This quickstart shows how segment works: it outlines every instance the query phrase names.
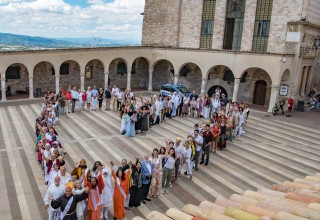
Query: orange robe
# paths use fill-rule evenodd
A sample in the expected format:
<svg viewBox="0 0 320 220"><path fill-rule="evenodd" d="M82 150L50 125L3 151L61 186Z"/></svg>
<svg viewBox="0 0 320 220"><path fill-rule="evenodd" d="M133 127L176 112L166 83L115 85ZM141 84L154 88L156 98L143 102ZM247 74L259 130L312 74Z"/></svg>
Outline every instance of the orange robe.
<svg viewBox="0 0 320 220"><path fill-rule="evenodd" d="M112 175L114 179L115 183L114 190L114 196L113 200L114 204L114 217L116 217L118 219L123 219L125 218L124 199L124 198L119 189L116 183L117 182L117 178L116 174L112 168ZM124 191L126 195L127 196L128 196L129 190L129 183L130 171L128 171L124 174L125 176L125 180L118 179L120 180L120 185Z"/></svg>
<svg viewBox="0 0 320 220"><path fill-rule="evenodd" d="M88 197L88 205L87 203L88 215L87 220L100 220L100 211L101 205L98 205L96 210L94 210L94 206L92 200L90 191L89 190ZM104 187L104 184L101 173L98 177L98 183L97 185L99 189L99 194L102 194L102 191ZM87 182L86 178L84 178L85 184L91 191L92 187L92 186L90 182ZM99 196L96 190L94 190L95 201L99 202Z"/></svg>

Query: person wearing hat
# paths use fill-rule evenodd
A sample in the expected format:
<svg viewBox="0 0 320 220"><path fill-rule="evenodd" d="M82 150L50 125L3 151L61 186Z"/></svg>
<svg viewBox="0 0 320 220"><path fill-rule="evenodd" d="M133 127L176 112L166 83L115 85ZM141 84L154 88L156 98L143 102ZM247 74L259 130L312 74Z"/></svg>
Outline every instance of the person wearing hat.
<svg viewBox="0 0 320 220"><path fill-rule="evenodd" d="M178 173L180 176L181 170L181 162L183 161L184 157L184 148L185 147L181 146L181 139L182 138L178 137L177 136L176 141L173 147L175 151L176 155L175 166L175 175L174 173L175 181L176 181L178 177Z"/></svg>

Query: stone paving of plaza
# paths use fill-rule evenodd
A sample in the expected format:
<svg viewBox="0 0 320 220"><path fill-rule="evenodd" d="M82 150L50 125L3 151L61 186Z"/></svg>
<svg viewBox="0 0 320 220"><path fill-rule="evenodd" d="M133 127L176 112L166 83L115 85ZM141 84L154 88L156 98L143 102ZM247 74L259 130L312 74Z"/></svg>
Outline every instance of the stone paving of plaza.
<svg viewBox="0 0 320 220"><path fill-rule="evenodd" d="M200 170L194 173L192 181L183 176L171 187L168 195L162 195L153 201L127 212L127 219L131 219L136 215L144 217L153 209L164 213L168 208L175 207L181 209L186 204L191 203L197 205L204 200L214 201L218 195L228 197L233 193L240 194L247 189L256 190L261 187L268 187L272 184L320 172L319 158L320 154L320 130L300 125L265 117L261 114L253 113L246 128L246 134L227 146L227 150L211 155L210 164L206 166L200 166ZM0 107L0 188L0 220L39 219L48 219L42 198L47 188L44 184L44 179L36 159L36 155L34 151L35 140L34 127L35 118L40 113L40 105L35 103L30 104ZM162 146L165 138L174 139L178 136L185 137L192 128L196 120L188 118L176 118L155 126L145 135L137 135L134 139L119 135L120 118L115 112L99 111L94 112L84 111L66 115L61 118L60 123L57 127L62 144L67 148L69 155L66 159L67 168L69 172L75 161L85 158L90 168L95 160L100 160L107 164L112 160L118 165L122 158L132 159L147 152L151 152L152 148Z"/></svg>

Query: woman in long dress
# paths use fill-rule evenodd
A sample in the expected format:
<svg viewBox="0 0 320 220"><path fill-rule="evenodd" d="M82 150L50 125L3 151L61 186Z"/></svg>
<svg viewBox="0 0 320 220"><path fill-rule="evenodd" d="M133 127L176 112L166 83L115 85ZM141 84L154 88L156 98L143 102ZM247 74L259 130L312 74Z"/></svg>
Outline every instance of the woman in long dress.
<svg viewBox="0 0 320 220"><path fill-rule="evenodd" d="M199 98L197 100L198 104L197 113L197 117L200 118L203 111L204 101L205 100L203 100L201 95L199 95Z"/></svg>
<svg viewBox="0 0 320 220"><path fill-rule="evenodd" d="M209 94L207 94L204 99L203 108L203 112L202 114L205 119L209 118L209 113L210 103L210 99L208 95Z"/></svg>
<svg viewBox="0 0 320 220"><path fill-rule="evenodd" d="M187 116L189 113L189 106L190 100L187 94L185 94L187 95L183 97L183 101L182 112L182 117L187 117Z"/></svg>
<svg viewBox="0 0 320 220"><path fill-rule="evenodd" d="M135 164L136 165L132 165L132 172L131 177L132 183L130 197L129 206L132 207L136 207L140 206L141 202L142 189L142 185L141 178L142 180L141 168L141 164L138 159Z"/></svg>
<svg viewBox="0 0 320 220"><path fill-rule="evenodd" d="M126 133L126 129L128 120L128 118L130 118L127 113L127 110L124 108L123 108L120 114L121 121L120 132L121 134L125 134Z"/></svg>
<svg viewBox="0 0 320 220"><path fill-rule="evenodd" d="M130 174L131 176L131 168L125 172L122 171L122 169L118 169L115 173L114 167L114 164L111 160L110 165L111 163L111 171L115 182L114 189L113 203L114 209L114 218L117 219L123 219L127 216L125 214L124 201L127 199L129 186L128 188Z"/></svg>
<svg viewBox="0 0 320 220"><path fill-rule="evenodd" d="M91 87L88 87L87 91L86 92L87 107L87 110L90 110L91 104L92 94Z"/></svg>
<svg viewBox="0 0 320 220"><path fill-rule="evenodd" d="M130 137L134 137L136 133L135 128L135 124L137 121L137 112L133 112L132 114L132 111L130 115L130 113L128 114L129 116L127 120L126 129L126 136Z"/></svg>
<svg viewBox="0 0 320 220"><path fill-rule="evenodd" d="M113 189L111 183L111 172L110 168L104 168L102 171L102 177L104 184L104 188L101 195L101 201L100 218L103 219L108 219L108 209L112 206L113 200Z"/></svg>
<svg viewBox="0 0 320 220"><path fill-rule="evenodd" d="M147 131L148 131L148 113L147 106L142 106L141 117L141 132L144 133Z"/></svg>
<svg viewBox="0 0 320 220"><path fill-rule="evenodd" d="M157 197L159 196L161 191L162 177L162 155L159 155L158 150L156 147L153 151L151 160L152 166L151 164L151 169L152 177L149 192L148 196L151 198L152 197L156 198ZM165 149L164 150L165 152Z"/></svg>

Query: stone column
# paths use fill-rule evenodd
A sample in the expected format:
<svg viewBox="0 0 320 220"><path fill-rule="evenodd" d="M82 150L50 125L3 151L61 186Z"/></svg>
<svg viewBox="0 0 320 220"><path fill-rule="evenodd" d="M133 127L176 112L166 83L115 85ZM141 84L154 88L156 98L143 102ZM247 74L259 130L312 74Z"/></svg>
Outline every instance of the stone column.
<svg viewBox="0 0 320 220"><path fill-rule="evenodd" d="M108 86L108 83L109 79L108 81L109 77L109 72L105 72L104 75L105 76L104 79L104 84L105 88L104 88L105 90Z"/></svg>
<svg viewBox="0 0 320 220"><path fill-rule="evenodd" d="M2 101L6 101L7 100L6 97L6 85L5 78L1 78L1 83L2 97Z"/></svg>
<svg viewBox="0 0 320 220"><path fill-rule="evenodd" d="M85 77L85 73L81 73L80 76L80 88L82 92L84 89L84 83Z"/></svg>
<svg viewBox="0 0 320 220"><path fill-rule="evenodd" d="M128 69L127 72L127 89L131 89L131 69Z"/></svg>
<svg viewBox="0 0 320 220"><path fill-rule="evenodd" d="M152 91L153 90L152 81L153 73L153 69L149 69L149 80L148 87L148 91Z"/></svg>
<svg viewBox="0 0 320 220"><path fill-rule="evenodd" d="M301 93L299 95L303 97L306 95L305 92L305 88L307 81L307 77L309 69L309 66L305 66L304 70L303 68L304 73L303 71L303 76L301 84L301 89L300 87Z"/></svg>
<svg viewBox="0 0 320 220"><path fill-rule="evenodd" d="M178 84L178 81L179 75L174 75L174 84Z"/></svg>
<svg viewBox="0 0 320 220"><path fill-rule="evenodd" d="M271 113L273 108L275 105L278 99L279 94L279 90L280 86L278 85L272 85L271 88L271 92L269 104L268 113Z"/></svg>
<svg viewBox="0 0 320 220"><path fill-rule="evenodd" d="M55 75L55 90L56 94L58 94L60 90L60 75Z"/></svg>
<svg viewBox="0 0 320 220"><path fill-rule="evenodd" d="M208 79L206 77L202 77L201 90L201 95L204 97L205 96L206 86Z"/></svg>
<svg viewBox="0 0 320 220"><path fill-rule="evenodd" d="M33 76L29 77L29 99L33 99L34 98L34 94L33 90L34 92L33 85Z"/></svg>
<svg viewBox="0 0 320 220"><path fill-rule="evenodd" d="M240 82L240 78L235 78L234 83L234 87L232 101L235 102L237 101L238 93Z"/></svg>

